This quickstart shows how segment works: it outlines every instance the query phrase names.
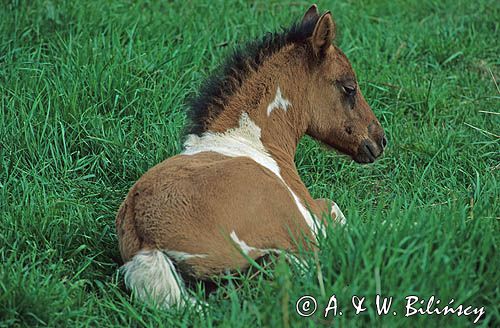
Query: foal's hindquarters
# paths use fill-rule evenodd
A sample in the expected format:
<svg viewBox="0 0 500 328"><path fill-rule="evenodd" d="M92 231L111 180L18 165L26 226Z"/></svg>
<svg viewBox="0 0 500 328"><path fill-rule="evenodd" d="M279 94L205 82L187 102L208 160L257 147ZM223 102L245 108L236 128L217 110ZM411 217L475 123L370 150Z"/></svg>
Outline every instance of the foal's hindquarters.
<svg viewBox="0 0 500 328"><path fill-rule="evenodd" d="M275 250L296 251L298 244L304 244L312 235L310 229L299 210L291 193L282 180L269 170L247 157L229 157L213 152L205 152L194 155L179 155L166 160L152 168L137 181L120 207L116 220L120 251L125 264L123 268L126 283L140 298L149 299L167 306L176 303L182 303L182 285L179 273L186 277L205 280L229 270L244 269L249 265L246 256L256 259Z"/></svg>

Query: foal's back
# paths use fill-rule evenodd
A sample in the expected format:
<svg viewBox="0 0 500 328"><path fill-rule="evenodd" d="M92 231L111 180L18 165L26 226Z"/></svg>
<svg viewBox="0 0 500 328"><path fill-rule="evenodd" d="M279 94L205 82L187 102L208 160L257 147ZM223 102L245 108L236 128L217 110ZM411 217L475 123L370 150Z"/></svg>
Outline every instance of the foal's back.
<svg viewBox="0 0 500 328"><path fill-rule="evenodd" d="M164 252L174 259L178 267L186 274L196 278L207 278L212 275L221 273L229 269L246 267L248 262L241 253L256 259L271 250L287 248L293 251L296 242L290 236L300 236L309 230L290 193L284 183L270 170L247 157L229 157L213 152L204 152L193 155L179 155L168 159L152 168L138 180L129 192L118 213L116 221L120 244L120 250L124 261L128 261L141 250L158 250Z"/></svg>

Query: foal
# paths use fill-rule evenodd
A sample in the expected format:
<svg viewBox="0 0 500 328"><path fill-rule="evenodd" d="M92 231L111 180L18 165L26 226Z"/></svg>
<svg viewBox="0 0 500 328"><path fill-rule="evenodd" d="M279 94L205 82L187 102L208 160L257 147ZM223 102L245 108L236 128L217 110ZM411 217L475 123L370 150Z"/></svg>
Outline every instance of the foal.
<svg viewBox="0 0 500 328"><path fill-rule="evenodd" d="M207 280L228 270L245 269L249 265L247 257L257 259L269 253L283 250L294 253L298 245L306 245L307 239L314 240L329 215L339 222L345 219L334 202L324 199L314 200L299 177L293 158L299 140L305 133L350 156L359 163L370 163L380 156L386 144L384 132L358 87L353 69L343 52L331 43L335 36L335 26L329 11L320 16L314 4L305 14L303 20L283 33L270 35L232 56L221 76L215 78L202 89L199 97L192 105L193 128L185 143L183 152L151 168L133 185L117 214L116 225L126 284L141 299L149 299L165 307L184 303L182 278Z"/></svg>

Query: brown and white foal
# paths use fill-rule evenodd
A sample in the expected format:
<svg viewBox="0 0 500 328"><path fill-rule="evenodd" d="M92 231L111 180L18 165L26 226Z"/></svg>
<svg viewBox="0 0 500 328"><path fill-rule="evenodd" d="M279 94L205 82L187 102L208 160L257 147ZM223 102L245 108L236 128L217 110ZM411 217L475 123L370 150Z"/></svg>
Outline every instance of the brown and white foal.
<svg viewBox="0 0 500 328"><path fill-rule="evenodd" d="M307 134L363 163L373 162L383 152L386 142L383 130L359 89L354 72L346 56L332 42L335 36L335 26L329 11L320 16L314 4L306 13L302 21L282 33L270 35L233 55L222 72L202 88L200 95L192 104L193 128L185 143L183 152L151 168L133 185L118 212L116 222L120 251L125 263L123 270L126 284L140 298L166 307L184 302L182 278L206 280L229 270L244 269L249 265L247 257L255 259L276 251L295 252L299 244L306 244L307 239L315 240L329 214L338 222L345 219L335 203L324 199L314 200L299 176L294 163L294 156L300 137Z"/></svg>

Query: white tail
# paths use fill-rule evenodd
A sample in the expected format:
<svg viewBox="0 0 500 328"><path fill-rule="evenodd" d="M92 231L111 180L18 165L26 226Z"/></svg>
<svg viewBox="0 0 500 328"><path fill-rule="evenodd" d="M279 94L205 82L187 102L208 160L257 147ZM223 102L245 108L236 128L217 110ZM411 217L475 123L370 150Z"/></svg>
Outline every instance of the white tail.
<svg viewBox="0 0 500 328"><path fill-rule="evenodd" d="M131 289L140 300L145 301L149 301L159 306L167 308L173 306L180 306L184 305L184 298L185 292L183 283L172 262L164 253L158 250L141 251L137 254L128 262L122 266L121 270L124 274L124 278L127 288Z"/></svg>

